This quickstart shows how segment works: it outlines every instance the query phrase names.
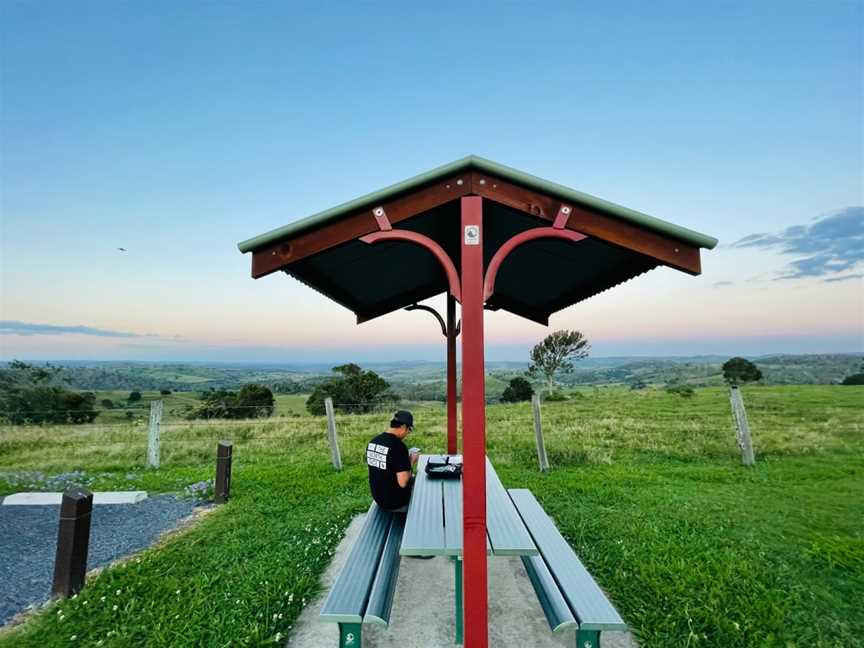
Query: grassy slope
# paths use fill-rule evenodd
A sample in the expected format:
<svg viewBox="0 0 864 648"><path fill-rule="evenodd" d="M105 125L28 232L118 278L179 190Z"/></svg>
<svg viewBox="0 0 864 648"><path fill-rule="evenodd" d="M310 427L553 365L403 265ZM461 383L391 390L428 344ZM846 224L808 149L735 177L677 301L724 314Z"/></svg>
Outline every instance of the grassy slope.
<svg viewBox="0 0 864 648"><path fill-rule="evenodd" d="M646 646L861 646L864 627L861 593L864 589L864 425L862 388L814 387L756 387L744 390L760 465L749 471L739 467L726 394L722 389L704 389L688 400L657 391L587 390L581 400L544 405L544 426L552 474L538 475L528 405L489 407L489 452L507 486L529 486L539 498ZM216 438L235 439L233 501L160 550L143 553L143 562L109 570L92 580L79 598L61 603L0 641L0 646L68 646L71 635L84 644L176 646L262 645L288 632L302 605L317 590L317 579L350 516L367 508L365 473L360 461L365 440L385 425L386 415L341 417L339 427L346 470L338 475L329 468L323 420L304 417L252 423L167 425L163 435L165 468L157 473L135 469L131 481L125 476L143 456L142 427L0 430L0 468L38 468L55 472L77 468L113 473L98 478L95 487L123 485L166 491L209 475ZM443 450L445 412L439 407L416 411L419 426L411 442L433 452ZM14 490L0 480L0 493Z"/></svg>

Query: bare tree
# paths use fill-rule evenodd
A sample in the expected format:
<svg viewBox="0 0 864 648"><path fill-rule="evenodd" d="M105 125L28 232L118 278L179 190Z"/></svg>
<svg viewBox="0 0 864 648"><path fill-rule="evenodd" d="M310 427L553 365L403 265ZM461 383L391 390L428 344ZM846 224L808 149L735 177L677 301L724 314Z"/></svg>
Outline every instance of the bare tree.
<svg viewBox="0 0 864 648"><path fill-rule="evenodd" d="M552 333L539 343L534 346L530 354L531 364L528 371L531 376L541 376L545 378L549 392L553 391L556 373L568 373L573 371L573 361L587 357L590 350L590 345L588 341L580 331L561 330Z"/></svg>

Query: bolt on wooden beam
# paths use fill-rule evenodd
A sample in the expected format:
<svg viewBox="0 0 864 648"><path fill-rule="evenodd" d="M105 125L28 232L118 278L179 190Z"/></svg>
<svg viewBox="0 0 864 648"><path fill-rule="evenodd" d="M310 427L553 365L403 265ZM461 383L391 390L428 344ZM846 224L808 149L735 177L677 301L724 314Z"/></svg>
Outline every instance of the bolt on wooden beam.
<svg viewBox="0 0 864 648"><path fill-rule="evenodd" d="M85 489L74 489L64 493L61 504L52 589L52 596L67 597L78 592L84 586L88 555L93 497L92 493Z"/></svg>
<svg viewBox="0 0 864 648"><path fill-rule="evenodd" d="M222 504L228 501L230 494L231 471L233 451L233 445L226 441L219 441L217 448L216 477L214 492L214 502L217 504Z"/></svg>

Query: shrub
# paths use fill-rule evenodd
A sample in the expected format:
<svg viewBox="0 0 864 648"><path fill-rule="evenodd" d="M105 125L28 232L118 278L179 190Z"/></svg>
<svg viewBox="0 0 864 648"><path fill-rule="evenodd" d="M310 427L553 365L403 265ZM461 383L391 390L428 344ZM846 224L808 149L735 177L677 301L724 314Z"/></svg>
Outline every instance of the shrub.
<svg viewBox="0 0 864 648"><path fill-rule="evenodd" d="M114 407L114 403L112 400L105 398L107 399L102 399L100 402L101 406L106 409L113 409Z"/></svg>
<svg viewBox="0 0 864 648"><path fill-rule="evenodd" d="M569 400L568 395L562 391L557 390L549 392L544 398L548 402L561 402Z"/></svg>
<svg viewBox="0 0 864 648"><path fill-rule="evenodd" d="M127 400L130 402L136 402L141 401L142 397L141 393L138 391L132 391L129 395Z"/></svg>
<svg viewBox="0 0 864 648"><path fill-rule="evenodd" d="M848 376L842 381L841 385L864 385L864 373L856 373Z"/></svg>
<svg viewBox="0 0 864 648"><path fill-rule="evenodd" d="M161 395L169 395L173 392L169 389L161 389L160 392Z"/></svg>
<svg viewBox="0 0 864 648"><path fill-rule="evenodd" d="M763 377L761 372L756 365L742 357L734 357L723 364L722 369L725 381L732 386L737 386L743 383L757 381Z"/></svg>
<svg viewBox="0 0 864 648"><path fill-rule="evenodd" d="M243 386L239 393L226 390L212 390L201 394L202 406L190 409L186 416L189 419L239 419L268 417L273 413L274 405L274 399L271 390L263 385L252 383Z"/></svg>
<svg viewBox="0 0 864 648"><path fill-rule="evenodd" d="M253 418L268 417L272 415L274 408L274 397L272 392L268 387L259 384L251 383L243 386L240 391L237 397L237 406L246 412L237 418Z"/></svg>
<svg viewBox="0 0 864 648"><path fill-rule="evenodd" d="M676 394L684 398L692 398L695 394L695 390L690 385L682 384L668 384L666 387L666 391L671 394Z"/></svg>
<svg viewBox="0 0 864 648"><path fill-rule="evenodd" d="M357 365L353 363L334 367L332 371L341 374L315 387L306 403L307 410L314 415L322 415L326 412L324 402L327 397L332 398L335 408L344 413L362 413L371 411L377 406L398 401L397 397L388 391L389 383L373 371L364 371Z"/></svg>
<svg viewBox="0 0 864 648"><path fill-rule="evenodd" d="M501 400L505 402L509 402L513 403L531 400L534 392L532 387L529 381L522 377L515 377L510 380L508 387L502 392Z"/></svg>

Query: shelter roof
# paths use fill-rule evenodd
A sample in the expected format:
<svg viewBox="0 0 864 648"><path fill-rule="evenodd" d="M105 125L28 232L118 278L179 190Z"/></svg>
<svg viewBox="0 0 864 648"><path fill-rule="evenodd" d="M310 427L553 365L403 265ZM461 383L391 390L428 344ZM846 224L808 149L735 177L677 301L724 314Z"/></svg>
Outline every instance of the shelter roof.
<svg viewBox="0 0 864 648"><path fill-rule="evenodd" d="M405 241L389 241L371 245L359 240L381 228L372 210L381 207L394 227L427 236L440 246L458 268L460 249L460 197L477 194L484 198L484 257L487 268L496 251L512 236L539 226L549 226L564 204L572 209L565 228L586 236L578 242L542 238L520 245L503 261L486 308L506 310L545 324L550 314L663 264L695 275L701 271L699 248L711 249L718 243L715 238L476 156L469 156L239 243L240 252L252 252L253 277L261 277L280 269L355 312L359 323L443 292L448 288L447 276L431 252Z"/></svg>

